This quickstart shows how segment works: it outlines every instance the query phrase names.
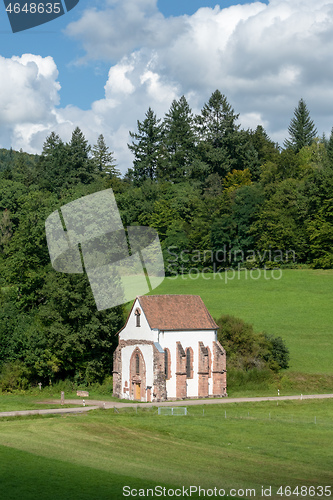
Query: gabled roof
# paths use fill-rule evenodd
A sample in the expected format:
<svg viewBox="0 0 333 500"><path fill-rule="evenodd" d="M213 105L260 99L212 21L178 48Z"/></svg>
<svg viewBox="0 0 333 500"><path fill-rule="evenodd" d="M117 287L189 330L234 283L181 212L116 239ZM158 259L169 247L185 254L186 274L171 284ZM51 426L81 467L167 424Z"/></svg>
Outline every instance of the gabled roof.
<svg viewBox="0 0 333 500"><path fill-rule="evenodd" d="M150 327L154 329L170 331L175 330L216 330L218 326L208 311L200 296L192 295L146 295L144 296L139 296L138 299L146 317Z"/></svg>

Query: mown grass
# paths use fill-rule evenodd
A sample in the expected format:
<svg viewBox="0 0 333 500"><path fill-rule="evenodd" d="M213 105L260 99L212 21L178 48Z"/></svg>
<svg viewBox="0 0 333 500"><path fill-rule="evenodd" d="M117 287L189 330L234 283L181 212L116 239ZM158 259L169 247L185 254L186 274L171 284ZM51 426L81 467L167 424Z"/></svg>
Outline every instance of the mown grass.
<svg viewBox="0 0 333 500"><path fill-rule="evenodd" d="M228 370L228 393L231 397L254 396L275 396L279 390L281 395L321 393L333 393L332 353L333 339L333 310L332 306L333 288L333 270L295 270L282 270L281 279L272 279L281 275L276 271L274 275L268 270L265 274L254 271L251 278L250 272L228 273L200 275L193 279L188 275L165 279L163 283L151 293L156 294L199 294L213 316L217 318L223 314L230 314L237 316L254 325L255 331L263 331L283 338L290 351L290 368L275 376L254 371L239 373ZM63 382L54 387L47 387L40 391L36 389L24 394L0 395L0 411L4 411L39 408L38 401L48 399L60 399L60 391L64 389L66 398L75 398L76 394L70 382ZM95 386L88 388L90 395L88 399L116 400L112 395L112 378L102 387Z"/></svg>
<svg viewBox="0 0 333 500"><path fill-rule="evenodd" d="M333 318L333 270L312 270L286 269L281 271L282 275L280 279L272 279L280 276L279 271L266 271L266 275L258 270L253 272L247 271L213 274L186 275L164 279L162 284L150 293L154 294L195 294L200 295L213 317L217 318L224 314L233 315L253 324L255 331L263 331L283 338L290 351L290 372L316 374L332 374Z"/></svg>
<svg viewBox="0 0 333 500"><path fill-rule="evenodd" d="M0 472L2 497L6 499L40 500L123 499L122 489L125 484L137 489L164 485L168 488L195 485L206 488L243 489L256 488L256 498L261 498L261 488L272 487L272 500L284 498L276 494L278 486L332 486L333 480L333 400L301 400L221 405L189 406L189 415L185 417L158 416L156 410L126 408L116 413L112 410L100 410L81 415L18 418L0 421ZM333 290L333 271L284 270L280 280L265 279L264 275L258 280L246 278L245 273L228 280L210 275L193 280L186 276L165 280L153 293L179 293L200 295L215 319L223 314L232 314L252 323L255 329L282 337L290 349L291 368L278 377L269 378L255 372L242 374L229 372L229 396L243 396L275 395L278 387L281 394L332 392L333 384L332 364L333 322L332 294ZM39 401L53 397L60 398L60 390L64 390L67 398L75 396L70 387L58 387L0 396L1 410L34 409ZM97 385L90 390L90 398L113 400L107 389L99 392ZM314 498L311 494L301 498Z"/></svg>
<svg viewBox="0 0 333 500"><path fill-rule="evenodd" d="M27 410L32 410L54 408L59 408L60 404L62 384L57 384L54 386L41 390L34 388L25 391L23 390L16 390L11 393L0 393L0 412ZM111 393L106 394L95 387L91 392L89 389L89 397L85 397L85 398L77 396L76 391L69 389L65 390L65 404L62 406L63 408L76 406L75 405L67 404L66 400L71 399L75 399L82 404L83 398L88 406L90 400L98 400L119 402L119 399L111 396ZM127 399L122 402L131 403ZM56 399L59 403L53 403Z"/></svg>
<svg viewBox="0 0 333 500"><path fill-rule="evenodd" d="M18 391L12 394L0 394L0 412L15 411L26 410L47 409L58 408L60 404L46 403L42 402L45 397L42 390L40 394L35 391L35 395L27 393L24 391ZM60 400L60 393L57 393L55 397ZM62 406L65 408L71 406L66 404Z"/></svg>
<svg viewBox="0 0 333 500"><path fill-rule="evenodd" d="M170 487L196 485L205 488L244 489L255 488L260 499L261 486L274 488L271 498L279 498L275 492L280 485L299 486L333 485L333 455L331 445L333 441L333 400L304 401L270 402L245 404L211 405L188 407L189 415L180 417L159 416L156 410L126 408L117 413L112 410L100 410L84 415L5 421L0 423L0 450L2 491L6 499L18 498L29 499L123 499L122 486L129 485L133 488L146 488L161 484Z"/></svg>

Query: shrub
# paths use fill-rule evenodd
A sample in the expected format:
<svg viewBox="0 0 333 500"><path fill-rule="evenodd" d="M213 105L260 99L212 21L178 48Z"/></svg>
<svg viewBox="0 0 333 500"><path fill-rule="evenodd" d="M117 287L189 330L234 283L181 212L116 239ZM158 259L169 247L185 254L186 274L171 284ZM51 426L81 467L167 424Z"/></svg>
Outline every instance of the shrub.
<svg viewBox="0 0 333 500"><path fill-rule="evenodd" d="M276 363L278 367L277 370L289 368L289 358L290 360L289 350L286 346L282 338L280 337L275 337L271 335L265 334L266 338L271 345L270 349L270 353L266 360L272 363Z"/></svg>
<svg viewBox="0 0 333 500"><path fill-rule="evenodd" d="M253 369L278 371L283 368L288 368L289 352L281 337L275 337L262 333L255 333L252 325L245 322L241 319L228 315L223 315L216 321L219 327L218 332L218 340L226 350L229 366L241 370L249 370Z"/></svg>
<svg viewBox="0 0 333 500"><path fill-rule="evenodd" d="M23 362L17 360L13 362L5 363L2 367L0 374L0 386L3 392L4 391L10 392L16 389L27 389L29 386L29 380L31 375L30 371Z"/></svg>

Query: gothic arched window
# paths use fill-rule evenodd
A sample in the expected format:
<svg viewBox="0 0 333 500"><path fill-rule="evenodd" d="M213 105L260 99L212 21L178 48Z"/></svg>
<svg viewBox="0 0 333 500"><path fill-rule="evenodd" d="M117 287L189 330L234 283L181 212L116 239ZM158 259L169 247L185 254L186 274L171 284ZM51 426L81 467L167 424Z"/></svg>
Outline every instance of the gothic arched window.
<svg viewBox="0 0 333 500"><path fill-rule="evenodd" d="M164 349L164 353L165 369L165 377L167 380L171 378L170 367L170 360L171 362L170 356L170 352L168 348Z"/></svg>
<svg viewBox="0 0 333 500"><path fill-rule="evenodd" d="M137 308L134 313L136 317L136 327L140 327L141 326L140 321L141 310L138 308Z"/></svg>
<svg viewBox="0 0 333 500"><path fill-rule="evenodd" d="M192 361L191 350L189 347L186 351L186 378L192 378Z"/></svg>

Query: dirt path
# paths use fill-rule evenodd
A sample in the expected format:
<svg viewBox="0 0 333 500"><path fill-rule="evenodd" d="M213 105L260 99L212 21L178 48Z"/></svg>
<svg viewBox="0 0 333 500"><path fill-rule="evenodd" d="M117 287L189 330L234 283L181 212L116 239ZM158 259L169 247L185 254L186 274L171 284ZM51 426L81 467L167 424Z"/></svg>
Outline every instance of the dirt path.
<svg viewBox="0 0 333 500"><path fill-rule="evenodd" d="M111 409L109 408L139 407L178 406L205 405L250 402L271 401L319 399L333 398L333 394L319 394L315 395L302 395L288 396L266 397L228 398L208 399L177 401L173 401L153 403L126 403L84 399L86 400L70 399L65 399L65 404L76 405L76 408L65 408L32 410L18 411L0 412L0 417L10 417L32 415L78 413L86 412L92 410L100 408ZM60 400L49 400L41 403L46 404L56 404L60 406Z"/></svg>

